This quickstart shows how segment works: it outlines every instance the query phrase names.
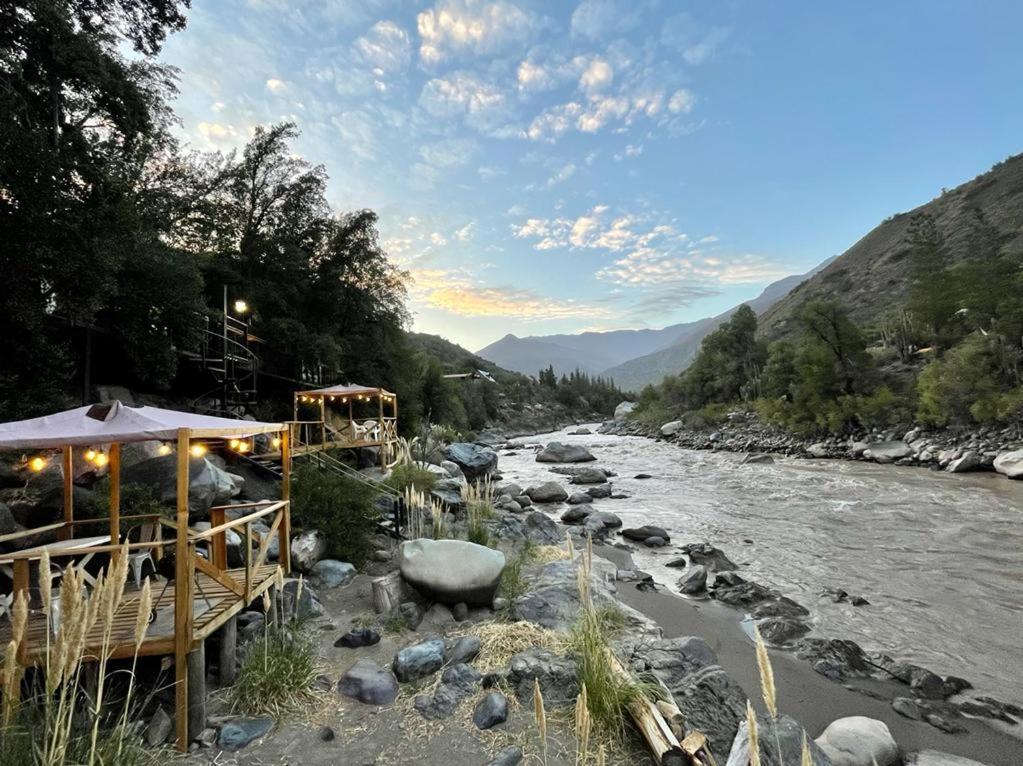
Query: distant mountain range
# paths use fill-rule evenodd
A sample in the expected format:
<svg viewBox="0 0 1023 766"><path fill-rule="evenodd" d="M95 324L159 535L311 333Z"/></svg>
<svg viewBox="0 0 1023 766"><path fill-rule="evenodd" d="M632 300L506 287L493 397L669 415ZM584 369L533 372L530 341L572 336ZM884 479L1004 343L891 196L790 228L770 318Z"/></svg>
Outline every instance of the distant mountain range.
<svg viewBox="0 0 1023 766"><path fill-rule="evenodd" d="M786 277L767 286L759 296L746 302L760 317L761 334L772 340L793 333L795 316L807 301L820 299L841 301L857 322L868 325L905 305L909 284L907 231L915 214L928 214L944 237L953 260L969 259L976 236L993 236L1011 252L1023 252L1023 154L1008 159L974 179L909 212L897 214L885 220L840 256L832 257L805 274ZM738 306L716 316L654 330L631 330L523 337L508 335L478 351L478 355L508 369L535 376L540 369L552 365L560 375L576 369L613 378L624 390L635 391L685 369L698 351L701 341L734 313Z"/></svg>

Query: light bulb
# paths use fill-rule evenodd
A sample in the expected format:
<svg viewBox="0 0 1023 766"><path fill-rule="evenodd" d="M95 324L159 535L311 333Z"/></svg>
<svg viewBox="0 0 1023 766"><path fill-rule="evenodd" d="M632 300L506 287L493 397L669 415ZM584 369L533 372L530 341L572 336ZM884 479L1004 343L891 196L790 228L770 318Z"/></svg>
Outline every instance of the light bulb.
<svg viewBox="0 0 1023 766"><path fill-rule="evenodd" d="M109 461L109 457L105 453L99 452L95 457L93 461L94 465L98 467L104 467Z"/></svg>
<svg viewBox="0 0 1023 766"><path fill-rule="evenodd" d="M33 458L29 462L29 466L32 471L36 472L40 472L47 466L47 461L43 458L38 456Z"/></svg>
<svg viewBox="0 0 1023 766"><path fill-rule="evenodd" d="M203 444L197 443L190 446L190 454L194 457L199 458L204 456L207 451L207 447Z"/></svg>

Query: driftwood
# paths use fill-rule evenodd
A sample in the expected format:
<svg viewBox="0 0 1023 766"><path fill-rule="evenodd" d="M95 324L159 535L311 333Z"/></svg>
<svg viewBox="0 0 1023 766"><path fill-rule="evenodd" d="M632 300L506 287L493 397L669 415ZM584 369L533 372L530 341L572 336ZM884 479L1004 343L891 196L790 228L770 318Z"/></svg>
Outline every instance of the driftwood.
<svg viewBox="0 0 1023 766"><path fill-rule="evenodd" d="M643 696L630 703L629 711L638 729L646 741L657 763L661 766L716 766L713 758L706 748L706 736L699 732L693 732L684 738L684 716L672 699L670 691L661 683L661 687L668 699L654 702ZM609 651L608 660L613 672L624 678L628 678L628 673L615 655Z"/></svg>
<svg viewBox="0 0 1023 766"><path fill-rule="evenodd" d="M375 611L379 614L389 614L402 602L403 582L400 573L394 572L386 576L377 578L372 581L372 593Z"/></svg>

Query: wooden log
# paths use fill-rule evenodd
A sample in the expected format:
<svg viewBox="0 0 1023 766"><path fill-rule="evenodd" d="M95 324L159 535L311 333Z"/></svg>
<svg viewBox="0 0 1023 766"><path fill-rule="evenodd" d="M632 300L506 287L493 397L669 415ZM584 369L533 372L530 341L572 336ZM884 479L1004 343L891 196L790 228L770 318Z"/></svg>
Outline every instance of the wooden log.
<svg viewBox="0 0 1023 766"><path fill-rule="evenodd" d="M187 725L187 741L191 741L198 737L205 727L206 723L206 682L205 641L199 641L195 649L189 653L187 658L188 696Z"/></svg>
<svg viewBox="0 0 1023 766"><path fill-rule="evenodd" d="M219 678L221 686L228 686L234 683L237 676L237 616L232 616L219 630Z"/></svg>
<svg viewBox="0 0 1023 766"><path fill-rule="evenodd" d="M402 602L403 594L403 581L399 572L393 572L388 575L374 579L372 583L372 592L375 611L379 614L388 614Z"/></svg>
<svg viewBox="0 0 1023 766"><path fill-rule="evenodd" d="M662 766L690 766L693 762L681 747L677 738L656 705L643 695L629 704L628 709L637 728L645 740L656 762ZM629 675L619 660L612 652L608 650L608 661L613 673L631 682Z"/></svg>

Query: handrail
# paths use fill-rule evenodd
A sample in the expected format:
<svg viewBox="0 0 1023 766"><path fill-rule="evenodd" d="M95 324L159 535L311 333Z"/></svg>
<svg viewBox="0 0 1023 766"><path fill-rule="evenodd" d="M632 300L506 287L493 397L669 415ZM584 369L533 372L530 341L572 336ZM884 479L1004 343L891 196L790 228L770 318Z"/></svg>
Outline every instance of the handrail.
<svg viewBox="0 0 1023 766"><path fill-rule="evenodd" d="M278 501L265 508L230 521L219 524L201 532L190 536L189 540L193 542L200 542L207 541L213 536L234 528L238 526L243 526L283 508L288 505L288 501Z"/></svg>
<svg viewBox="0 0 1023 766"><path fill-rule="evenodd" d="M31 528L7 534L0 536L0 543L32 536L50 531L54 531L63 528L67 523L63 521L36 528Z"/></svg>
<svg viewBox="0 0 1023 766"><path fill-rule="evenodd" d="M80 556L84 553L94 554L99 553L109 553L146 548L164 547L169 543L165 540L157 540L134 543L112 544L64 549L56 549L48 552L50 559L69 556ZM37 553L13 553L0 557L0 564L8 564L24 560L36 560L41 558L42 552Z"/></svg>

